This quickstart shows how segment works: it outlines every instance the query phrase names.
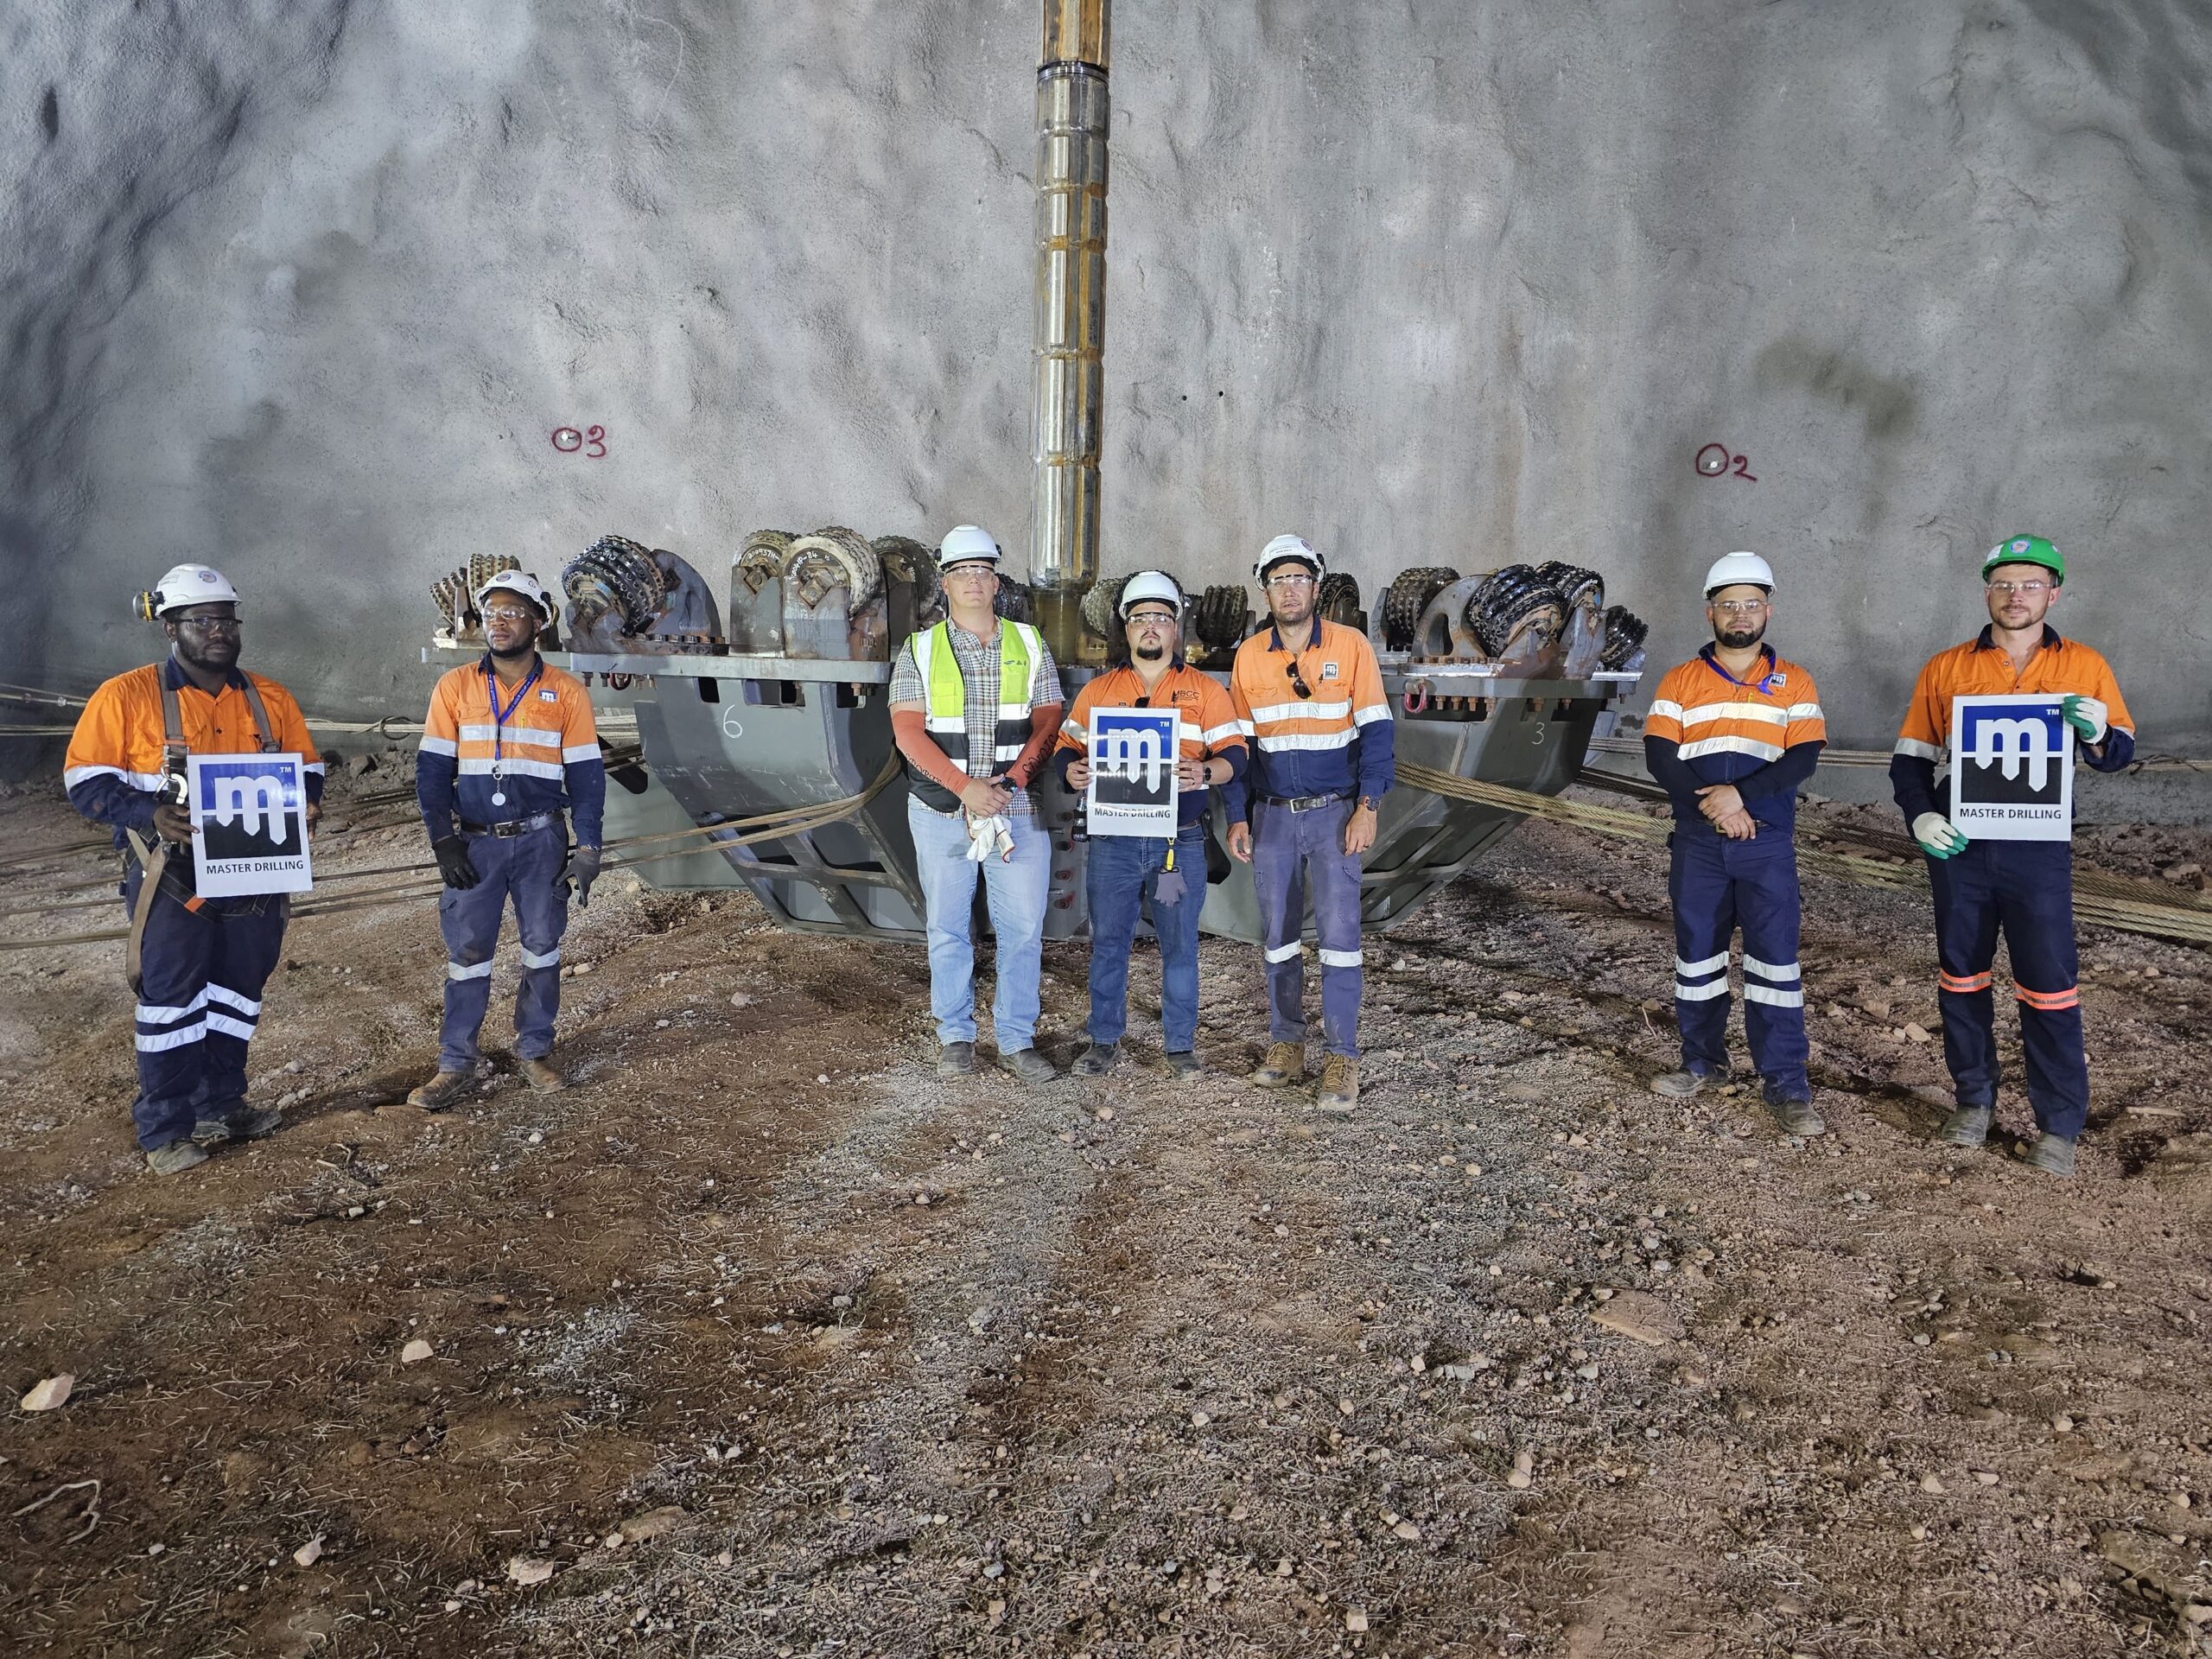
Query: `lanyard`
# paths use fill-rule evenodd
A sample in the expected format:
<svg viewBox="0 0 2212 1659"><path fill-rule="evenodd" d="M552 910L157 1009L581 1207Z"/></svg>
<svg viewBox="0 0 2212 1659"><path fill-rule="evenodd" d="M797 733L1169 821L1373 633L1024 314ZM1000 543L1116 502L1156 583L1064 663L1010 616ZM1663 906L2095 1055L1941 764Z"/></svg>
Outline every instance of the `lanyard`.
<svg viewBox="0 0 2212 1659"><path fill-rule="evenodd" d="M505 722L513 716L524 697L539 679L543 667L542 660L537 664L503 709L500 702L499 684L493 671L487 664L485 669L487 684L487 700L494 717L494 760L493 776L496 787L500 779L503 753L502 734Z"/></svg>
<svg viewBox="0 0 2212 1659"><path fill-rule="evenodd" d="M1710 668L1732 683L1748 689L1754 689L1764 694L1771 694L1771 682L1775 671L1776 658L1770 648L1762 647L1767 665L1767 672L1756 681L1739 680L1720 664L1709 651L1701 654Z"/></svg>

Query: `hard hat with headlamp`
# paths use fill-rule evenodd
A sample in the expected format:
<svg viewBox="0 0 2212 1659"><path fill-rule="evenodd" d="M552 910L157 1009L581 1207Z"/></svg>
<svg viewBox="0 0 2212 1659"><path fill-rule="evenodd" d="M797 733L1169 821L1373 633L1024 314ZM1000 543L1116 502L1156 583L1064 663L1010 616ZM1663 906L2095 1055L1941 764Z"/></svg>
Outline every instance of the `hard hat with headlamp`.
<svg viewBox="0 0 2212 1659"><path fill-rule="evenodd" d="M206 603L238 603L238 593L220 573L205 565L186 563L173 568L163 575L156 588L135 595L135 612L143 620L164 619L186 607Z"/></svg>

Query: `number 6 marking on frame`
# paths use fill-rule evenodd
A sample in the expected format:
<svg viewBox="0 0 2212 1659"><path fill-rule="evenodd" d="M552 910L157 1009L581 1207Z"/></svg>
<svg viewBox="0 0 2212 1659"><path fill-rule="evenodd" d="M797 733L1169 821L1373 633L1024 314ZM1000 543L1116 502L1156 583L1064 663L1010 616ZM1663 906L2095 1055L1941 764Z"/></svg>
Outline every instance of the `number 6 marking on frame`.
<svg viewBox="0 0 2212 1659"><path fill-rule="evenodd" d="M1702 476L1711 478L1721 476L1730 472L1732 465L1733 474L1747 481L1758 482L1757 477L1747 471L1748 457L1741 454L1732 454L1726 446L1718 442L1709 442L1697 451L1694 462L1694 468Z"/></svg>

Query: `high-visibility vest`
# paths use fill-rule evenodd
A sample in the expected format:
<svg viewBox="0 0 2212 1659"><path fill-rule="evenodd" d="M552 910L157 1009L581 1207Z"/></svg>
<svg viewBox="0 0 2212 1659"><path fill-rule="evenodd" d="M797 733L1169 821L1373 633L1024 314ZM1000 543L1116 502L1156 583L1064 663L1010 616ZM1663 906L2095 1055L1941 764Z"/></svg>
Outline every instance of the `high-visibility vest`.
<svg viewBox="0 0 2212 1659"><path fill-rule="evenodd" d="M968 770L969 749L966 721L966 683L950 640L950 622L947 620L914 637L913 644L924 692L925 728L934 741L961 770ZM1030 693L1036 665L1042 652L1041 637L1034 627L1001 618L999 644L1001 660L1000 696L992 741L994 769L1011 766L1020 756L1033 732ZM948 812L959 805L957 797L909 764L906 770L911 791L927 804Z"/></svg>

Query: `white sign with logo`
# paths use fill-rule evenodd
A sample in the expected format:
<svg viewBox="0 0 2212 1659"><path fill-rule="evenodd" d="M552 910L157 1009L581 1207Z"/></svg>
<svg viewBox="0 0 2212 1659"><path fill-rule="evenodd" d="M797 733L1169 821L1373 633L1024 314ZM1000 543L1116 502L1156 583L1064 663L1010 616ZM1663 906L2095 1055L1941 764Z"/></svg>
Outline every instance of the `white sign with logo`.
<svg viewBox="0 0 2212 1659"><path fill-rule="evenodd" d="M1133 836L1173 840L1177 830L1179 716L1175 709L1100 709L1092 711L1087 747L1091 775L1086 795L1086 824L1090 836Z"/></svg>
<svg viewBox="0 0 2212 1659"><path fill-rule="evenodd" d="M2063 841L2070 839L2074 765L2073 733L2063 719L2058 696L1959 696L1953 699L1950 739L1950 821L1968 839Z"/></svg>
<svg viewBox="0 0 2212 1659"><path fill-rule="evenodd" d="M193 823L193 846L196 892L206 898L235 897L309 891L311 874L306 821L306 771L300 753L194 754L188 756L188 810Z"/></svg>

